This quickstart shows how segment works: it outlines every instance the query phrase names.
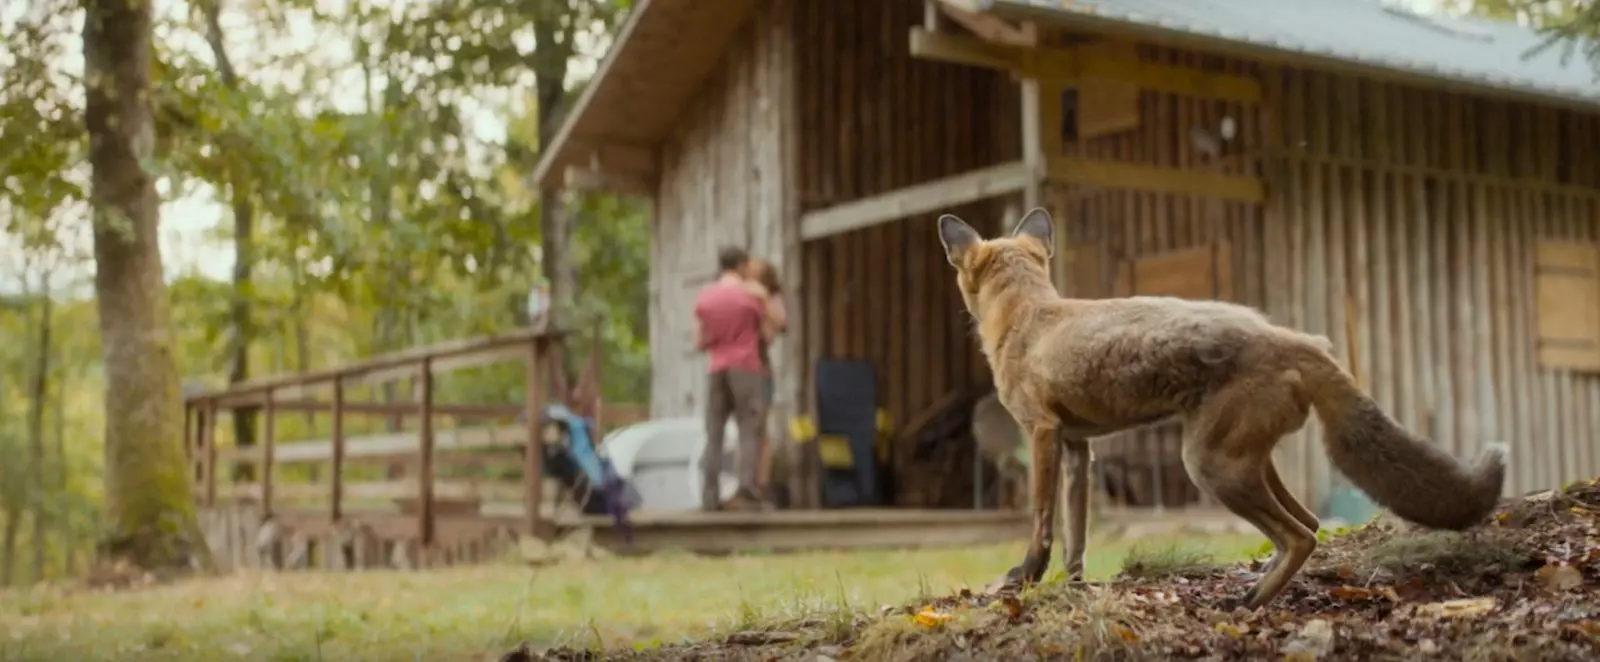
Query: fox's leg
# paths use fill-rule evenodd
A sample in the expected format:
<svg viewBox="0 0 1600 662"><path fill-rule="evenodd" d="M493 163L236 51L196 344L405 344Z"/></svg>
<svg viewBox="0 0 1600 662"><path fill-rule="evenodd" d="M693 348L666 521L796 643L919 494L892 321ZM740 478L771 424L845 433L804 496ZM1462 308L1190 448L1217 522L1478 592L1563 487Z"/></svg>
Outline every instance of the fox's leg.
<svg viewBox="0 0 1600 662"><path fill-rule="evenodd" d="M1062 452L1061 456L1064 484L1062 504L1065 511L1065 547L1062 554L1065 575L1068 581L1081 581L1083 577L1084 556L1086 549L1087 513L1088 508L1090 452L1088 440L1063 437L1061 441Z"/></svg>
<svg viewBox="0 0 1600 662"><path fill-rule="evenodd" d="M1320 526L1319 519L1297 500L1291 492L1286 488L1269 455L1263 466L1263 477L1272 493L1283 507L1298 521L1315 533ZM1276 552L1263 567L1263 574L1270 573L1278 562L1279 556Z"/></svg>
<svg viewBox="0 0 1600 662"><path fill-rule="evenodd" d="M989 590L993 593L1040 581L1048 567L1053 539L1053 526L1056 514L1058 485L1060 476L1059 452L1055 427L1034 425L1029 429L1031 508L1033 512L1032 532L1026 554L1021 564L1011 569L1001 581L991 586Z"/></svg>
<svg viewBox="0 0 1600 662"><path fill-rule="evenodd" d="M1253 610L1273 600L1310 556L1316 546L1315 534L1280 502L1266 476L1272 451L1282 436L1302 426L1308 412L1294 400L1293 391L1269 380L1239 381L1213 393L1200 410L1191 416L1183 448L1183 461L1190 476L1214 498L1238 516L1250 522L1273 543L1276 550L1273 565L1237 603Z"/></svg>

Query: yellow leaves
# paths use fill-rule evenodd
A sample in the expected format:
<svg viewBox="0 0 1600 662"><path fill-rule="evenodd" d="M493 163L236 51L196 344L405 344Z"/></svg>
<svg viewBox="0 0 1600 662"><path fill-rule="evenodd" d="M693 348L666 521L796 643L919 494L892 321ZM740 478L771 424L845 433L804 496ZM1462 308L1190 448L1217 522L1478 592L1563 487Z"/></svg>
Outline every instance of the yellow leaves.
<svg viewBox="0 0 1600 662"><path fill-rule="evenodd" d="M930 605L921 608L912 618L913 623L921 627L928 629L933 629L941 627L953 618L951 614L936 609Z"/></svg>
<svg viewBox="0 0 1600 662"><path fill-rule="evenodd" d="M1226 622L1220 622L1213 625L1213 630L1228 637L1237 639L1243 637L1249 630L1248 625L1236 625Z"/></svg>

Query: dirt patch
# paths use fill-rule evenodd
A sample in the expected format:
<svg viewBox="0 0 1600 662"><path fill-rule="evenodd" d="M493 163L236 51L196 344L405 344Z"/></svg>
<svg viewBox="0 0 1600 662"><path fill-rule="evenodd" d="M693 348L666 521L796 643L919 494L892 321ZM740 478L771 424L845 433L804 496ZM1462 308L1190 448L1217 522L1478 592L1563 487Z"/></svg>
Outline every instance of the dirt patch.
<svg viewBox="0 0 1600 662"><path fill-rule="evenodd" d="M652 660L965 660L1014 659L1133 660L1188 659L1394 660L1439 659L1495 661L1600 659L1600 480L1507 501L1485 525L1466 533L1430 532L1385 519L1326 537L1306 567L1274 602L1258 612L1221 610L1225 599L1242 594L1255 579L1262 560L1224 566L1167 553L1133 561L1115 581L1099 584L1048 583L1015 596L997 598L967 593L925 601L879 614L783 624L737 633L720 641L672 645L645 651L551 651L526 658L553 660L643 659Z"/></svg>

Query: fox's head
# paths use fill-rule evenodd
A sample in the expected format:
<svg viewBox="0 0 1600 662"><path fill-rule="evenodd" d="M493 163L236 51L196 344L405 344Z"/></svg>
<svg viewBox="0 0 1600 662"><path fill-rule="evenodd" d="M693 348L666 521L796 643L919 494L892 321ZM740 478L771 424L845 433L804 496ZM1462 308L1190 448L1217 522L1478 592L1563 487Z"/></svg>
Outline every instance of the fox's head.
<svg viewBox="0 0 1600 662"><path fill-rule="evenodd" d="M1049 277L1049 261L1053 254L1053 220L1043 207L1030 210L1017 224L1010 236L984 240L972 227L954 215L944 214L939 218L938 232L949 262L956 268L958 286L968 311L978 316L977 305L980 293L986 286L1004 288L1020 286L1031 288L1041 284L1053 291Z"/></svg>

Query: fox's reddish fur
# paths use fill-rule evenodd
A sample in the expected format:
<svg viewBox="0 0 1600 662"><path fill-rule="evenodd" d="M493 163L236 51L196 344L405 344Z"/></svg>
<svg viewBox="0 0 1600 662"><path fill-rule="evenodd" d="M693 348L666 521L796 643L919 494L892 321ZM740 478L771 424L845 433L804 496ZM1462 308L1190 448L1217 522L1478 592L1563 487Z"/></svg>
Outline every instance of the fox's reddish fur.
<svg viewBox="0 0 1600 662"><path fill-rule="evenodd" d="M1319 520L1286 490L1270 458L1280 438L1300 428L1314 409L1326 428L1325 445L1333 464L1359 488L1399 517L1430 528L1465 529L1481 521L1499 501L1505 468L1506 446L1492 443L1474 466L1466 466L1432 442L1409 433L1378 408L1331 355L1328 339L1272 324L1256 309L1231 303L1148 296L1090 300L1059 297L1047 272L1053 244L1052 221L1043 208L1025 214L1011 236L986 240L952 214L939 218L939 233L994 377L1000 400L1024 432L1031 450L1033 532L1024 562L1007 574L1007 585L1039 581L1048 565L1058 483L1065 479L1066 539L1063 561L1070 578L1081 579L1086 530L1089 456L1087 439L1177 416L1184 422L1183 464L1198 487L1259 529L1277 549L1262 577L1239 602L1254 609L1275 597L1314 551Z"/></svg>

